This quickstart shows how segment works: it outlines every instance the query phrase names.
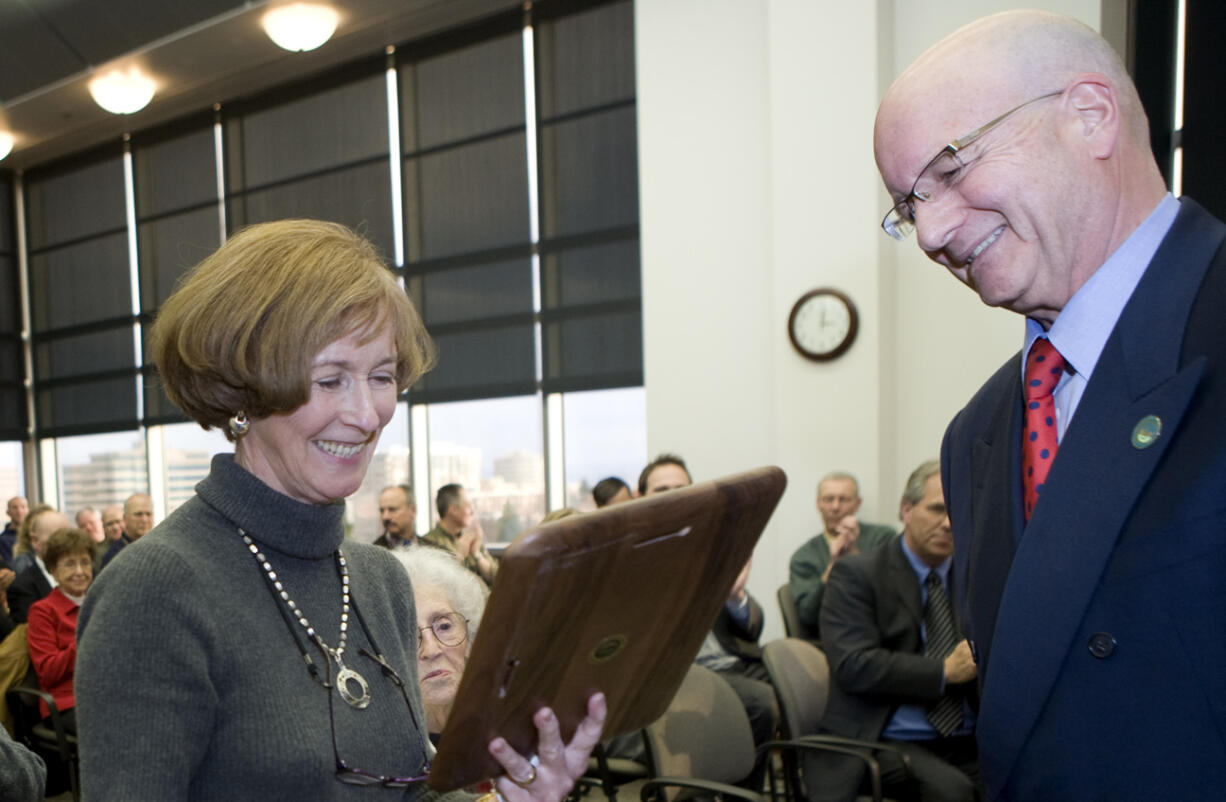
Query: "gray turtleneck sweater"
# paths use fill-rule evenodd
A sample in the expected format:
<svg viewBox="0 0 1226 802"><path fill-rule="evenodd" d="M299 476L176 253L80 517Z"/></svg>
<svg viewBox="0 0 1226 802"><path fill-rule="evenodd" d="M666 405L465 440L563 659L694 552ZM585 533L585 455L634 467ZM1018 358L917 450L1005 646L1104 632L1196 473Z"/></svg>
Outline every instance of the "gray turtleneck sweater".
<svg viewBox="0 0 1226 802"><path fill-rule="evenodd" d="M345 785L337 780L329 722L330 697L338 755L349 766L371 774L402 777L419 775L425 761L424 715L419 696L416 666L416 620L413 595L404 569L386 549L343 541L343 503L321 507L300 503L268 487L226 455L214 456L210 475L197 486L197 494L146 536L122 551L90 589L79 618L76 687L83 793L88 802L107 800L281 800L416 799L434 795L419 783L400 790ZM351 611L344 661L370 683L371 703L357 711L311 678L295 642L295 635L322 673L330 667L295 620L293 635L259 565L238 534L240 526L259 545L287 591L330 647L339 643L341 583L333 553L340 546L349 564L351 594L366 625ZM403 681L413 711L376 662L358 653L373 650L372 638Z"/></svg>

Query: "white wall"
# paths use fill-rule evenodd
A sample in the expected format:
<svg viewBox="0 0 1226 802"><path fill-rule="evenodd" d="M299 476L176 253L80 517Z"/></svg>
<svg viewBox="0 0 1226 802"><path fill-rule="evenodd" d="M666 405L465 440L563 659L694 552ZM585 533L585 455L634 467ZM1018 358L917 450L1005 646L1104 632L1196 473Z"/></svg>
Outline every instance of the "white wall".
<svg viewBox="0 0 1226 802"><path fill-rule="evenodd" d="M887 203L872 160L871 133L877 101L896 73L935 40L967 20L1019 4L978 0L877 0L639 0L635 8L648 452L680 452L698 481L764 464L779 464L789 475L789 487L757 550L750 589L768 613L764 640L783 635L774 595L787 576L787 558L819 525L813 502L816 479L834 468L849 470L861 477L864 519L896 524L897 497L907 473L924 458L936 456L945 423L987 376L1020 345L1021 325L1010 313L987 308L909 243L896 245L877 227ZM851 295L860 310L860 333L850 353L830 365L810 363L792 352L785 329L794 299L817 286L836 286ZM1024 4L1061 10L1098 27L1099 0L1032 1Z"/></svg>

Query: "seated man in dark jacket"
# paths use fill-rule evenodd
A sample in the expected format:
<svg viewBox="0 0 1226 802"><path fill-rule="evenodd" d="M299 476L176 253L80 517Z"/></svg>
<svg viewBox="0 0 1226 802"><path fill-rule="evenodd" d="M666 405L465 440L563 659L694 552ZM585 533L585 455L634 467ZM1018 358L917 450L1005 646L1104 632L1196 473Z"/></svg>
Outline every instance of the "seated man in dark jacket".
<svg viewBox="0 0 1226 802"><path fill-rule="evenodd" d="M939 464L934 460L923 464L909 477L900 506L904 528L901 536L875 550L838 560L831 571L821 610L822 642L830 663L831 686L823 730L836 735L891 742L910 757L909 772L897 754L883 751L877 754L888 796L893 798L969 802L974 799L978 768L974 737L975 663L950 601L954 544L942 491ZM822 778L808 789L812 800L842 800L854 797L863 777L863 764L855 758L823 752L809 759L805 777Z"/></svg>

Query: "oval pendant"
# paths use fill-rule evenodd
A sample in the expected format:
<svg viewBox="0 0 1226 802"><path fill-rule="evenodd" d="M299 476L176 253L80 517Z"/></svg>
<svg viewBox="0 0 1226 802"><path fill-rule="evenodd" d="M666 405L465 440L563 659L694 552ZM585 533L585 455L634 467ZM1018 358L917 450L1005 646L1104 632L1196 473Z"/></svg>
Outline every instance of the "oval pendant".
<svg viewBox="0 0 1226 802"><path fill-rule="evenodd" d="M357 709L365 709L370 701L369 685L362 675L357 672L342 665L336 680L336 687L343 700L351 706ZM360 695L356 695L351 691L349 686L350 682L356 683L360 690Z"/></svg>

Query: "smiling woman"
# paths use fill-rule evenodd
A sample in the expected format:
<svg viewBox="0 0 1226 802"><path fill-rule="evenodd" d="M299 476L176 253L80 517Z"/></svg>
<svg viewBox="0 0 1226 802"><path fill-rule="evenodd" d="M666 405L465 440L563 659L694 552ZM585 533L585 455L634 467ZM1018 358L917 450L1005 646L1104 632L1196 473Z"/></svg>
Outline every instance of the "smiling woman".
<svg viewBox="0 0 1226 802"><path fill-rule="evenodd" d="M74 735L77 731L74 690L74 670L77 651L76 632L80 606L92 581L95 545L91 537L80 529L63 527L50 534L42 555L46 568L58 584L47 596L30 606L26 635L31 661L41 688L52 696L60 713L60 725ZM47 703L39 702L43 717L50 715Z"/></svg>
<svg viewBox="0 0 1226 802"><path fill-rule="evenodd" d="M430 340L406 295L368 242L341 225L293 219L245 228L193 270L165 305L153 329L152 348L168 397L205 428L218 427L236 444L234 455L217 455L195 495L110 565L81 613L78 669L83 787L90 799L232 799L236 788L246 797L339 800L368 795L367 785L399 790L398 799L427 796L428 748L416 673L417 633L412 589L403 570L387 550L344 540L343 499L359 488L381 431L392 417L398 395L426 370L434 357ZM570 745L562 744L551 713L540 732L541 780L525 792L503 777L498 784L514 802L556 802L571 787L602 727L604 702L598 697ZM530 775L529 760L496 738L489 749L513 778Z"/></svg>

